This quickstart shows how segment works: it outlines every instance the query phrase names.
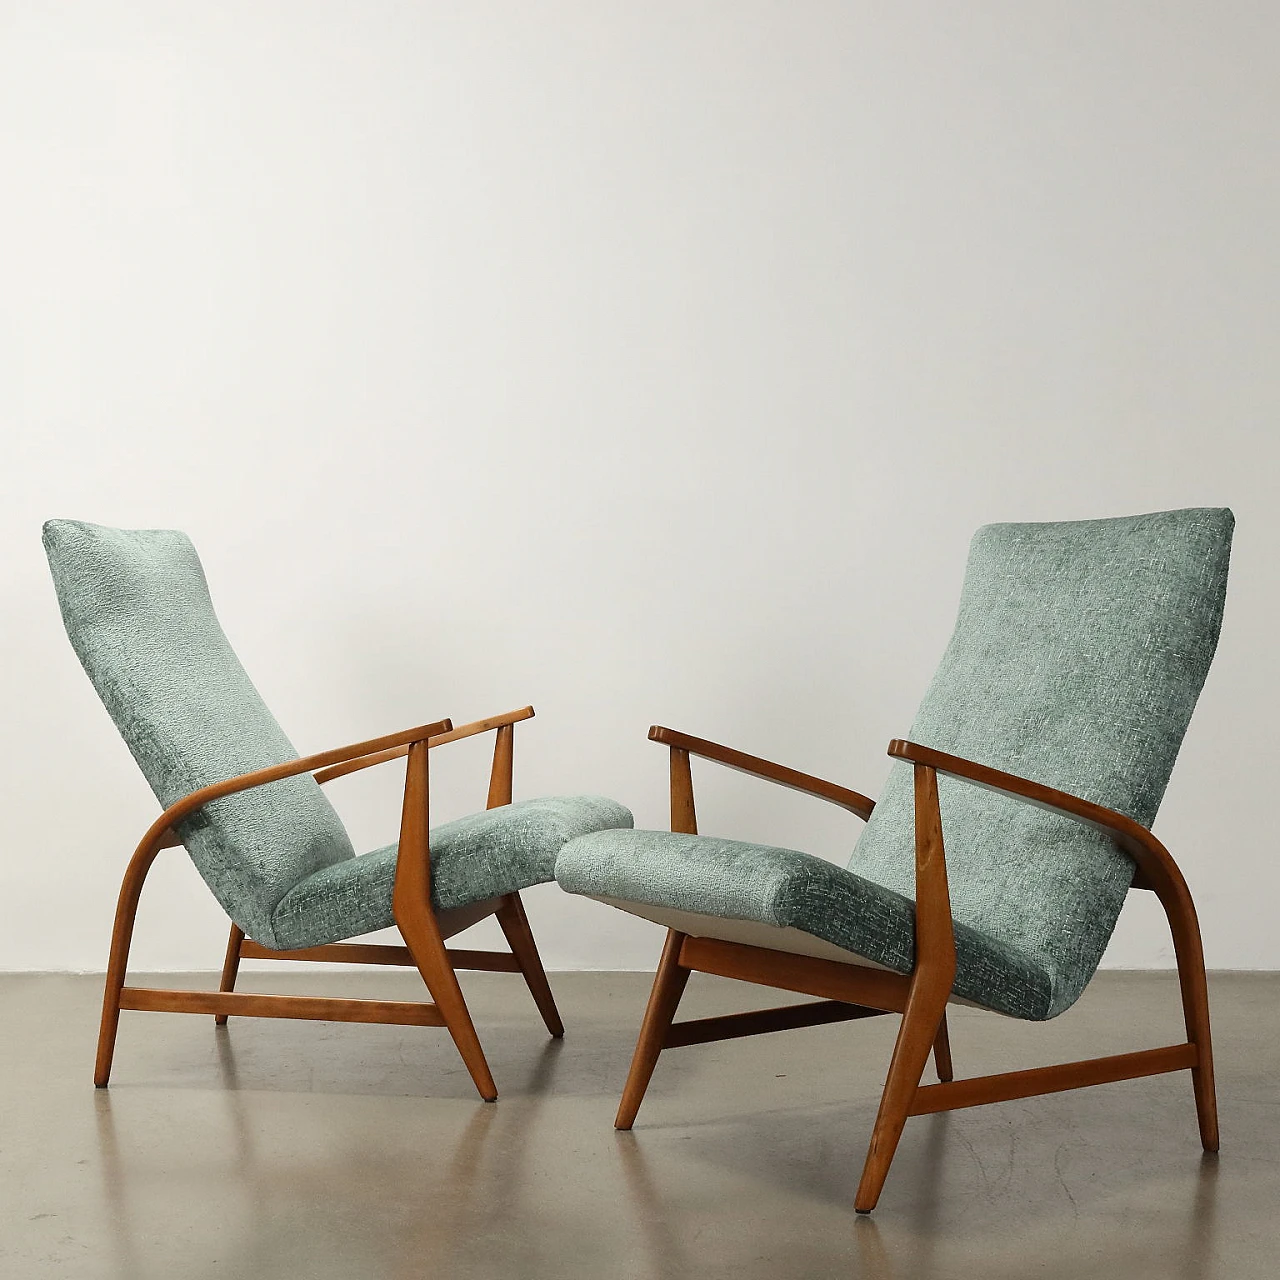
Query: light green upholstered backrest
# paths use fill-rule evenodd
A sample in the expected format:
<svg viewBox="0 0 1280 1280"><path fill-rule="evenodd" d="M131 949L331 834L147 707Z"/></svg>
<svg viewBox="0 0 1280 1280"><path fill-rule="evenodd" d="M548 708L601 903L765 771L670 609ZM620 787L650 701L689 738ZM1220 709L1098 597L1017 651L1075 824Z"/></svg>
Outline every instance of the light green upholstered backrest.
<svg viewBox="0 0 1280 1280"><path fill-rule="evenodd" d="M912 740L1082 796L1151 826L1217 645L1224 602L1234 518L1226 509L1186 509L1125 518L1060 523L988 525L972 541L956 630L909 733ZM945 777L939 780L943 831L954 917L1042 960L1054 976L1054 1013L1072 1004L1096 970L1132 880L1133 863L1107 839L1060 816ZM911 767L896 765L849 864L852 871L915 898Z"/></svg>
<svg viewBox="0 0 1280 1280"><path fill-rule="evenodd" d="M246 772L297 758L297 753L249 679L217 622L197 552L184 533L167 530L122 530L57 519L44 526L44 542L66 628L76 653L161 804L166 806L200 788ZM288 889L320 868L355 855L342 823L314 780L306 774L217 800L184 821L179 832L198 870L234 921L258 942L272 946L271 915Z"/></svg>

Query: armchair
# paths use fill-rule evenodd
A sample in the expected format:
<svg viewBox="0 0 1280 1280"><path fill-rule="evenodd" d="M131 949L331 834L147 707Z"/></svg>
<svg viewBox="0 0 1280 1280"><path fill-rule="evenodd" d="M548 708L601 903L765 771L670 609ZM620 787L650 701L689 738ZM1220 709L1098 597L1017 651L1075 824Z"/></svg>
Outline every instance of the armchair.
<svg viewBox="0 0 1280 1280"><path fill-rule="evenodd" d="M626 808L600 796L556 797L512 802L514 726L534 715L530 706L454 728L450 719L300 758L252 685L218 624L195 549L181 532L116 530L72 521L49 521L43 538L68 634L91 680L163 807L127 865L116 909L94 1077L99 1088L109 1082L121 1009L212 1014L221 1026L233 1015L443 1026L449 1031L482 1098L496 1099L496 1088L456 976L456 968L520 972L551 1035L564 1030L520 898L521 889L551 880L555 854L570 837L632 820ZM168 990L125 984L136 909L147 874L161 850L182 845L232 921L218 992ZM335 999L242 993L235 990L241 958L401 965L418 969L431 1002ZM407 756L399 841L360 857L320 786L347 774ZM429 753L466 736L496 733L486 811L432 828L429 824ZM488 916L496 916L511 952L449 949L444 941ZM393 925L400 931L404 946L345 941Z"/></svg>
<svg viewBox="0 0 1280 1280"><path fill-rule="evenodd" d="M630 1130L662 1050L708 1041L897 1012L903 1015L854 1203L860 1213L875 1208L907 1117L1170 1071L1191 1070L1202 1146L1217 1150L1218 1132L1205 968L1197 917L1185 879L1151 827L1221 630L1233 519L1229 510L1193 509L1111 520L988 526L974 536L956 630L907 740L889 743L894 766L880 801L732 749L657 726L648 735L671 750L671 832L614 831L589 834L565 844L555 866L560 886L666 926L669 930L614 1125ZM1186 1033L1183 1043L1043 1068L954 1080L946 1006L956 1001L1027 1021L1054 1018L1069 1008L1091 981L1130 888L1154 891L1167 914L1175 945ZM696 755L839 805L867 822L847 869L800 852L698 835L690 762ZM816 1002L682 1022L673 1020L688 977L697 970L821 998ZM920 1083L931 1052L939 1082Z"/></svg>

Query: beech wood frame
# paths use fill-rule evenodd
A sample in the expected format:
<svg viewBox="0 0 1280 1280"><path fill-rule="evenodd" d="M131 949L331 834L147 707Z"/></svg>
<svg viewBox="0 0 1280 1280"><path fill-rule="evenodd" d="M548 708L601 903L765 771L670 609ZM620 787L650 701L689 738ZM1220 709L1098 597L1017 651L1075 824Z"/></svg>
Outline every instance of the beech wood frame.
<svg viewBox="0 0 1280 1280"><path fill-rule="evenodd" d="M1029 780L897 738L889 744L888 754L914 768L916 892L916 960L907 975L669 930L615 1122L616 1129L631 1129L660 1052L673 1047L896 1012L903 1015L854 1204L859 1213L869 1213L876 1205L907 1117L1179 1070L1191 1070L1201 1140L1205 1151L1217 1151L1219 1140L1206 979L1200 931L1189 890L1173 858L1152 833L1124 815ZM1053 811L1107 834L1137 865L1132 887L1154 891L1164 908L1173 936L1187 1036L1185 1042L1144 1051L955 1081L945 1015L957 967L937 783L939 772ZM670 748L672 831L697 835L690 757L697 756L828 801L868 819L875 803L857 792L706 740L654 725L648 737ZM692 971L710 973L821 998L820 1002L674 1023L673 1017ZM931 1050L939 1083L920 1083Z"/></svg>
<svg viewBox="0 0 1280 1280"><path fill-rule="evenodd" d="M561 1037L564 1030L518 892L438 913L431 906L428 751L477 734L496 731L487 809L509 804L512 798L514 725L535 715L531 705L455 728L445 720L258 770L203 788L170 805L144 835L125 871L115 916L94 1077L99 1089L108 1085L121 1009L209 1014L222 1026L231 1015L447 1027L483 1100L496 1101L496 1088L457 979L457 968L522 973L551 1036ZM127 963L139 899L149 869L162 849L181 846L176 826L199 807L218 798L308 772L320 783L407 755L406 775L393 895L393 915L405 945L341 943L294 950L272 950L249 939L232 923L218 992L126 986ZM430 1002L390 1001L238 993L234 990L241 958L393 965L417 968L432 998ZM446 949L445 940L489 915L496 916L511 952Z"/></svg>

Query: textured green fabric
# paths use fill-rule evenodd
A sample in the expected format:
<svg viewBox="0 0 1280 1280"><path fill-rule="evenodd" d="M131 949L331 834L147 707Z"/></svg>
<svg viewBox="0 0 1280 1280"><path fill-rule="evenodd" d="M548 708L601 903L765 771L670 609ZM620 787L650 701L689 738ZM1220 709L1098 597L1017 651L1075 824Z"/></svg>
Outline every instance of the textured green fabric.
<svg viewBox="0 0 1280 1280"><path fill-rule="evenodd" d="M298 758L296 751L260 697L231 648L214 613L200 561L187 535L171 530L122 530L56 519L44 525L44 543L67 631L81 662L160 803L165 806L202 787L247 772ZM185 820L179 833L198 870L231 918L254 940L273 947L272 911L288 889L320 868L355 855L343 825L314 780L308 774L217 800Z"/></svg>
<svg viewBox="0 0 1280 1280"><path fill-rule="evenodd" d="M556 862L556 879L566 891L712 916L798 929L902 974L911 971L914 952L914 901L820 858L790 850L721 839L653 831L606 831L578 838L565 846ZM955 929L957 954L956 994L1015 1017L1036 1019L1046 1016L1052 992L1049 974L1028 955L959 923Z"/></svg>
<svg viewBox="0 0 1280 1280"><path fill-rule="evenodd" d="M432 903L438 911L455 908L552 880L557 852L570 839L607 828L632 826L632 816L626 808L601 796L537 798L474 814L431 829ZM392 925L391 901L398 845L394 844L366 855L334 864L307 878L287 893L275 909L273 928L280 947L295 948L325 944Z"/></svg>
<svg viewBox="0 0 1280 1280"><path fill-rule="evenodd" d="M247 676L217 622L197 553L184 533L162 530L126 531L70 521L47 522L44 540L67 632L90 678L161 804L167 806L201 787L298 757ZM277 950L339 940L389 925L395 845L357 860L342 822L309 774L215 800L182 823L179 833L201 875L234 921L255 941ZM432 833L433 893L438 907L456 907L549 880L557 850L569 838L610 825L632 825L628 810L598 796L525 801L446 824Z"/></svg>
<svg viewBox="0 0 1280 1280"><path fill-rule="evenodd" d="M1216 647L1222 618L1234 519L1227 509L1188 509L1117 519L1041 524L1000 524L981 528L973 538L956 629L909 734L914 741L1040 782L1126 814L1147 827L1154 819ZM1106 838L1062 816L944 777L939 790L954 919L1035 958L1052 977L1051 1017L1074 1003L1097 968L1133 878L1133 863ZM849 864L853 871L901 893L914 894L914 829L911 769L896 765Z"/></svg>
<svg viewBox="0 0 1280 1280"><path fill-rule="evenodd" d="M909 734L915 741L1068 791L1151 825L1215 649L1221 622L1234 520L1227 509L1191 509L1109 520L986 526L973 539L955 633ZM944 841L960 957L956 991L980 1004L1025 1018L1051 1018L1073 1004L1097 968L1132 879L1134 864L1107 839L1058 815L943 777L940 786ZM914 826L911 769L897 765L844 873L789 851L649 833L599 835L566 846L557 863L557 879L569 891L768 923L787 917L797 927L899 971L906 971L914 942L901 906L914 898Z"/></svg>

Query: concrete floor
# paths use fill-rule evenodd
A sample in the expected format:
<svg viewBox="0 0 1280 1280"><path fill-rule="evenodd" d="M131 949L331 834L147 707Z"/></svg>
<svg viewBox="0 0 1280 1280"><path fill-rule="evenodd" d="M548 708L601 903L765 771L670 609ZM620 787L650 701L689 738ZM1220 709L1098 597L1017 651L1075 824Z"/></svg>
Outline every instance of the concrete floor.
<svg viewBox="0 0 1280 1280"><path fill-rule="evenodd" d="M563 1043L549 1042L518 977L479 974L463 979L502 1097L496 1106L480 1104L444 1031L236 1019L223 1031L203 1017L124 1013L112 1089L96 1092L89 1081L101 979L63 975L0 978L0 1274L9 1277L364 1280L440 1277L656 1280L660 1277L855 1277L915 1280L1064 1277L1182 1280L1269 1278L1280 1270L1279 975L1218 975L1211 979L1223 1131L1222 1156L1202 1159L1186 1073L909 1121L877 1214L861 1219L850 1207L897 1021L887 1018L671 1051L663 1056L634 1133L616 1135L610 1125L649 985L642 974L568 974L552 978L569 1032ZM1048 1026L1029 1026L961 1009L951 1015L958 1075L1153 1046L1179 1038L1177 987L1168 975L1101 974L1076 1009ZM412 974L302 974L246 975L243 988L417 997ZM694 1016L769 1003L768 992L695 976L681 1012Z"/></svg>

